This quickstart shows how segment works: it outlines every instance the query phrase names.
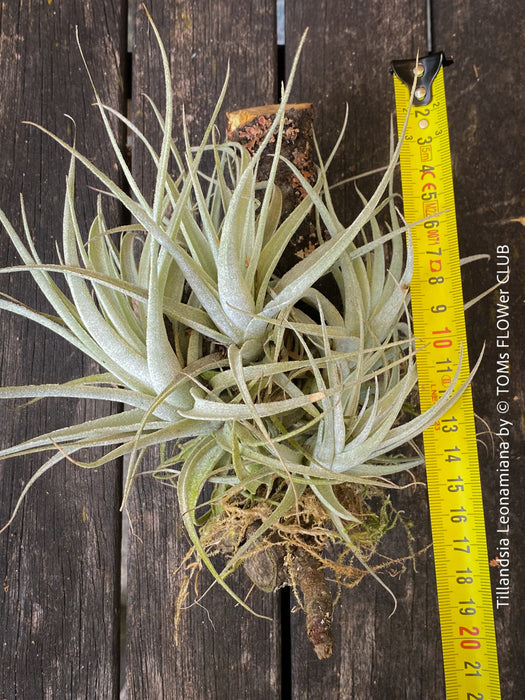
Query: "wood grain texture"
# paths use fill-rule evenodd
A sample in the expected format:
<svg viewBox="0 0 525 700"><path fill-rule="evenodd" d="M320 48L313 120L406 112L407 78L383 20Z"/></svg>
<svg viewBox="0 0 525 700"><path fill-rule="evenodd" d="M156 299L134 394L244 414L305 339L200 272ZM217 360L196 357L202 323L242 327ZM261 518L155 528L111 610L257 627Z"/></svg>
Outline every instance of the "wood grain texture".
<svg viewBox="0 0 525 700"><path fill-rule="evenodd" d="M522 91L518 89L523 66L512 51L523 34L523 21L516 3L483 7L468 3L433 3L435 46L456 56L456 64L447 70L446 77L461 254L491 253L491 262L474 264L464 272L465 295L468 300L496 282L497 245L508 244L514 273L510 282L512 338L510 351L512 383L509 420L513 420L511 458L513 469L511 503L517 504L524 485L520 468L523 452L523 351L520 337L523 330L523 290L519 275L524 251L521 223L507 220L523 216L523 174L511 164L523 161L520 113L524 110ZM287 3L287 56L294 52L293 36L299 37L306 24L311 30L296 84L294 99L320 102L315 124L327 154L338 102L349 93L350 125L342 159L338 159L332 176L335 180L378 165L387 153L388 106L394 99L386 67L391 58L414 56L416 48L426 46L423 3L397 3L385 13L383 8L350 3L336 12L335 3ZM430 550L417 559L417 574L409 570L397 581L387 581L398 599L398 611L389 619L390 602L376 583L369 581L344 595L339 605L339 654L332 663L318 662L304 644L300 620L292 631L292 696L298 698L326 696L336 698L444 698L442 659L432 554ZM523 525L513 507L511 542L511 605L495 610L503 697L519 698L523 687L523 666L518 659L523 647L518 632L523 584ZM476 412L497 433L500 417L496 411L497 367L497 294L467 312L471 357L475 358L487 340L486 359L473 388ZM490 559L497 557L499 509L498 452L487 435L481 438L480 453ZM392 496L394 501L414 521L415 549L431 541L425 492L421 487L415 494L410 491ZM338 202L343 211L353 214L352 194L345 194ZM402 543L395 535L385 549L393 557ZM499 579L499 569L491 568L494 591ZM480 420L477 430L486 434L487 427Z"/></svg>
<svg viewBox="0 0 525 700"><path fill-rule="evenodd" d="M343 5L328 1L286 2L286 63L289 67L300 36L308 25L309 31L292 94L294 99L312 101L315 105L314 127L323 156L327 157L342 123L346 102L349 108L349 122L343 143L329 174L331 183L382 166L389 160L390 116L394 108L393 86L389 68L391 59L410 56L426 48L426 24L425 3L420 1L395 2L386 9L382 3L365 4L354 1ZM343 591L334 613L335 646L332 660L318 661L305 640L300 615L292 615L291 671L292 698L328 697L343 700L390 697L411 699L444 697L440 635L432 554L428 551L416 559L417 574L409 561L405 573L399 577L381 576L397 599L397 611L391 616L394 601L376 581L366 579L355 589ZM425 486L392 493L392 501L413 523L415 552L424 549L431 541ZM352 185L336 191L335 207L344 222L350 223L361 206ZM393 559L408 555L409 547L403 528L399 527L385 538L380 551ZM367 196L371 193L381 175L375 175L357 183Z"/></svg>
<svg viewBox="0 0 525 700"><path fill-rule="evenodd" d="M399 577L382 576L397 598L397 611L386 591L370 578L341 596L334 616L336 643L333 659L318 661L305 635L303 612L292 612L289 640L287 611L281 614L280 596L251 592L240 576L231 583L266 620L250 616L217 587L182 615L179 646L174 645L174 613L182 576L176 570L188 547L173 491L145 475L139 478L129 506L133 530L129 545L127 639L127 697L133 700L214 699L416 700L445 698L433 557L429 548ZM500 431L497 389L499 352L509 350L509 405L511 469L510 604L495 609L503 698L520 700L525 686L521 615L525 577L522 552L525 530L519 507L525 489L522 466L524 446L523 327L523 160L523 14L518 0L475 3L433 2L434 44L456 58L446 75L461 254L490 253L491 259L463 268L467 299L493 284L506 259L497 257L498 246L508 246L511 275L503 287L509 294L510 348L497 347L498 292L478 304L467 315L471 359L476 357L486 341L485 358L472 390L481 433ZM0 539L0 700L44 698L117 698L119 691L119 642L120 468L88 473L69 465L54 469L35 486L11 528ZM76 26L103 100L122 109L126 5L118 0L3 2L0 12L0 205L20 228L18 193L23 191L36 246L46 260L55 261L55 241L60 235L67 157L51 141L20 122L30 118L71 140L72 126L65 113L76 119L79 147L110 173L115 163L93 120L92 95L73 36ZM349 128L330 175L332 182L386 164L389 147L389 117L395 105L388 62L426 50L425 0L394 0L391 4L333 0L286 0L286 62L288 70L303 30L310 27L291 99L316 103L315 127L322 154L328 156L349 105ZM231 76L224 112L277 100L274 0L246 3L151 0L148 4L169 53L177 115L173 136L182 144L182 104L193 143L200 137L221 89L230 58ZM0 372L3 385L70 379L94 368L57 339L19 318L0 314ZM134 10L133 118L150 137L156 122L141 93L146 92L163 108L163 83L159 55L143 10ZM1 447L64 424L101 414L94 407L42 401L20 411L5 402L0 403ZM490 559L495 559L502 536L498 435L479 437ZM424 487L392 493L392 500L412 522L416 551L432 542ZM0 464L0 524L6 522L22 487L41 461L29 459ZM37 307L42 302L26 276L0 276L0 289ZM335 207L348 223L360 206L352 185L335 191ZM132 149L134 174L147 191L152 189L152 170L137 144ZM381 551L394 558L409 552L402 528L388 534ZM4 234L0 238L0 265L17 262ZM86 222L93 213L93 195L78 201L78 216ZM491 567L494 590L500 581L500 568ZM378 178L359 182L366 195ZM78 188L91 181L79 171ZM200 587L203 592L211 580L204 575ZM155 466L154 453L144 469Z"/></svg>
<svg viewBox="0 0 525 700"><path fill-rule="evenodd" d="M434 14L435 44L454 57L454 64L445 72L461 256L487 252L491 260L469 265L463 275L467 299L496 283L499 272L502 288L467 312L467 327L471 357L476 358L485 343L485 354L479 377L473 384L474 408L479 417L478 429L481 433L479 449L488 543L489 560L496 559L502 540L509 540L510 550L508 565L510 582L508 599L495 595L495 619L499 658L502 698L521 698L525 684L525 668L523 662L523 597L525 589L525 570L524 557L525 525L521 507L525 486L523 463L525 452L525 392L524 381L525 351L522 338L525 330L523 272L525 248L523 224L517 220L525 214L525 185L523 174L525 155L522 124L525 105L523 86L523 40L525 25L521 4L518 0L480 4L465 0L460 7L451 2L436 3ZM506 514L506 483L500 488L500 459L505 458L503 441L509 443L510 468L509 472L510 512ZM497 590L506 577L502 567L491 566L492 592ZM509 403L509 413L498 413L498 403L501 399ZM501 418L511 422L508 436L501 433ZM506 282L507 263L511 274ZM508 374L505 359L504 353L508 353Z"/></svg>
<svg viewBox="0 0 525 700"><path fill-rule="evenodd" d="M395 107L388 68L391 60L399 56L412 55L426 48L426 27L425 0L395 0L386 7L383 3L364 3L353 0L341 4L333 0L286 0L286 70L290 69L301 35L308 27L308 34L292 94L292 100L313 102L315 106L315 129L322 155L327 158L343 125L346 104L349 110L349 123L341 149L330 170L330 180L334 182L386 165L389 153L390 115ZM344 221L351 221L362 207L353 186L335 191L337 210ZM369 195L378 177L359 181L359 187Z"/></svg>
<svg viewBox="0 0 525 700"><path fill-rule="evenodd" d="M0 698L118 697L119 513L120 471L111 468L95 475L69 465L52 470L33 488L14 524L0 536ZM117 106L122 103L119 89L122 19L119 4L91 1L80 3L3 3L0 15L0 152L3 158L0 173L0 204L20 231L19 192L24 192L29 221L37 248L44 260L56 261L55 241L59 241L68 158L55 143L21 122L28 119L44 125L71 141L72 123L63 116L67 111L77 122L79 147L91 154L102 167L112 167L108 152L99 150L101 130L88 121L93 115L91 87L83 68L75 38L75 25L79 24L81 39L103 97ZM59 340L32 324L1 312L1 379L3 385L66 380L95 370L92 365ZM16 411L14 402L0 404L2 448L59 426L95 416L94 407L56 401L43 401ZM42 459L25 459L2 463L0 470L0 523L5 524L21 490ZM36 307L46 309L27 274L1 278L2 290ZM2 266L19 262L2 231L0 250ZM93 193L77 202L80 221L93 215ZM86 179L79 173L78 186L85 189Z"/></svg>
<svg viewBox="0 0 525 700"><path fill-rule="evenodd" d="M174 642L176 601L181 583L181 574L174 574L189 547L178 510L175 492L145 476L137 481L130 503L130 516L134 534L130 536L128 579L128 698L132 699L155 698L199 700L203 698L244 698L265 700L280 697L280 668L279 597L252 592L248 601L258 613L268 616L271 620L261 620L236 606L226 592L216 586L198 603L182 614L179 645ZM231 65L231 76L224 111L275 100L275 18L273 2L234 5L224 0L210 4L184 1L148 3L148 8L160 31L168 53L172 72L175 109L174 138L182 146L182 105L193 143L199 142L225 79L228 59ZM136 17L133 59L133 113L137 124L152 136L154 118L140 93L145 92L162 108L164 102L160 57L145 14L139 9ZM152 189L151 173L141 150L134 146L132 157L135 176L146 189ZM242 578L234 578L231 583L242 597L249 593L250 585ZM212 580L204 573L199 589L204 592ZM143 468L155 467L155 454ZM224 138L226 120L222 116L220 127Z"/></svg>
<svg viewBox="0 0 525 700"><path fill-rule="evenodd" d="M226 123L225 112L257 104L276 102L276 80L275 9L272 0L234 5L224 0L204 5L196 0L178 0L168 3L157 0L148 4L148 8L160 32L168 52L172 79L175 116L173 136L179 149L184 145L182 121L184 112L191 143L198 143L202 137L227 76L228 63L230 67L229 86L222 113L218 121L221 137L225 139ZM147 16L139 7L134 26L135 45L133 49L133 116L136 123L154 144L159 140L154 118L141 93L147 93L162 109L164 102L164 87L160 59L153 32L148 25ZM139 176L152 188L152 175L139 144L134 144L134 163L141 163Z"/></svg>

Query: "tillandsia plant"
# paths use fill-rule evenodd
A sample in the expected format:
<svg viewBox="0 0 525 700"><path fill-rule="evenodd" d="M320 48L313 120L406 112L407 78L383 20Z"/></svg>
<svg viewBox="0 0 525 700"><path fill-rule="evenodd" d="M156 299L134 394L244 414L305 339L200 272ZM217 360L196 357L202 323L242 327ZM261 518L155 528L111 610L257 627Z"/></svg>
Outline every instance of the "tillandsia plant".
<svg viewBox="0 0 525 700"><path fill-rule="evenodd" d="M44 130L71 155L64 202L62 248L59 264L44 264L37 255L22 201L23 237L18 234L2 211L0 220L24 264L2 271L30 274L54 310L54 315L35 310L4 296L1 309L21 315L56 333L101 365L100 373L60 384L0 388L0 398L66 397L116 402L127 407L123 412L58 429L1 451L0 459L52 451L23 489L10 522L33 483L63 458L90 469L127 455L129 459L124 506L147 449L160 446L155 475L176 487L183 521L192 545L187 572L204 565L239 604L249 607L229 586L228 575L241 565L258 586L267 591L291 584L305 610L309 636L320 658L331 654L332 597L325 580L327 573L338 583L349 583L369 572L381 581L368 561L394 516L388 498L389 476L423 463L412 440L446 411L463 390L455 380L430 411L403 418L405 402L417 383L414 343L407 306L412 264L410 242L404 247L406 227L396 213L392 181L399 150L398 144L377 188L353 223L343 226L334 210L326 173L337 147L325 163L321 159L313 185L280 153L285 111L298 58L269 132L255 155L235 142L217 143L215 124L225 94L226 82L200 145L192 148L182 119L185 148L177 151L172 135L174 124L171 83L167 56L153 24L164 66L166 113L151 105L163 139L158 153L134 124L101 102L95 89L96 104L128 186L126 192L71 145ZM106 226L101 196L87 237L75 211L75 170L80 163L131 216L131 224L111 229ZM112 130L110 116L117 117L146 148L157 173L152 201L147 200L131 173ZM275 271L285 248L306 215L314 212L319 232L319 247L280 276ZM275 182L277 166L284 161L306 193L299 205L281 221L282 196ZM341 303L335 304L313 285L329 272ZM90 463L81 461L82 450L103 446L104 456ZM272 158L268 177L261 183L256 175L262 158ZM65 279L67 293L52 279L57 273ZM383 234L379 219L390 218L390 228ZM271 139L276 146L271 156L264 150ZM211 171L202 168L204 158L213 160Z"/></svg>

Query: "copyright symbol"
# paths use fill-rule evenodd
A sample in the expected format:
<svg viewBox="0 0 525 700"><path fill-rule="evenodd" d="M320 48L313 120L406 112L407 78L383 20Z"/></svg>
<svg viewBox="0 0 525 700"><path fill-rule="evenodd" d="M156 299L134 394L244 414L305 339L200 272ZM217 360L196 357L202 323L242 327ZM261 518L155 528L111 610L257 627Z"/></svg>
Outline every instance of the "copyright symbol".
<svg viewBox="0 0 525 700"><path fill-rule="evenodd" d="M507 413L509 410L509 406L508 402L504 401L499 401L496 408L497 408L498 413L503 414Z"/></svg>

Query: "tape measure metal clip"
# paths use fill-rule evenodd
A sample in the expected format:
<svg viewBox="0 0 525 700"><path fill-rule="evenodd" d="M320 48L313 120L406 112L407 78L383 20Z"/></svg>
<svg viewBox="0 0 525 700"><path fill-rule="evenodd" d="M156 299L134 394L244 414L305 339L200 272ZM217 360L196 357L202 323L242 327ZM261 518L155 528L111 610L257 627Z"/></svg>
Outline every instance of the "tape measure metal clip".
<svg viewBox="0 0 525 700"><path fill-rule="evenodd" d="M446 58L444 52L437 52L418 59L417 68L415 61L411 59L405 60L396 60L391 63L391 72L405 84L410 92L414 79L415 71L417 71L417 77L416 88L414 96L414 106L427 106L432 100L432 85L439 71L442 66L447 66L453 63L452 58Z"/></svg>

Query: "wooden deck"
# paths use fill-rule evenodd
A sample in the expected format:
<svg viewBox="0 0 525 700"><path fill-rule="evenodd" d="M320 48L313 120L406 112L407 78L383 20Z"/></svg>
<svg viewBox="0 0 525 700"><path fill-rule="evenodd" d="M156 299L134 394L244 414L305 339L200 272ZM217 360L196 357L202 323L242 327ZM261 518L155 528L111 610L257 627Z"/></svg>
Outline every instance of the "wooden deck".
<svg viewBox="0 0 525 700"><path fill-rule="evenodd" d="M123 677L128 699L301 700L416 700L445 698L432 550L418 557L416 569L388 582L398 599L398 611L391 617L392 600L372 579L342 593L335 617L336 648L332 659L318 662L304 633L302 615L291 612L289 594L251 594L251 604L273 622L249 616L216 587L183 617L179 647L174 644L174 609L180 578L174 573L186 549L173 492L146 477L139 479L130 507L133 530L127 550L127 616L121 614L122 525L119 510L122 480L121 463L92 474L68 464L56 467L35 485L13 524L0 538L0 699L118 698ZM498 246L509 246L511 274L505 288L510 292L510 393L498 395L497 292L468 312L470 354L474 359L486 343L484 364L473 386L480 438L480 453L490 558L495 558L502 533L498 453L486 431L499 432L498 398L508 400L510 422L510 603L495 610L503 698L519 700L525 686L523 631L525 522L521 500L524 496L523 277L523 222L525 199L523 180L523 41L525 26L521 2L434 1L432 16L433 45L456 59L446 74L461 255L487 252L492 259L465 268L464 282L467 299L496 282ZM315 102L317 136L326 155L334 142L348 102L351 122L331 176L335 180L383 165L387 161L393 95L389 62L427 51L426 0L402 0L392 3L321 0L286 0L286 46L276 49L276 0L247 3L149 0L148 6L169 51L176 104L185 109L193 138L200 136L222 85L228 59L232 70L226 110L277 101L279 71L288 69L304 27L311 27L293 91L293 100ZM32 120L71 140L71 115L76 123L78 147L109 172L115 167L92 102L92 93L75 41L75 24L103 101L123 110L130 99L134 120L147 130L153 119L142 93L162 103L162 74L145 13L121 0L49 0L37 3L8 0L0 7L0 206L19 225L19 191L24 194L30 224L40 256L53 261L60 232L67 157L56 145L21 121ZM39 327L1 312L0 317L1 385L65 380L93 370L88 361ZM1 447L62 425L100 411L99 407L53 400L16 410L5 402L0 405ZM0 465L0 525L8 518L21 489L40 462L34 457ZM431 542L425 488L392 496L415 523L416 550ZM1 277L1 290L34 306L42 303L25 275ZM357 201L351 188L338 192L337 205L347 219L356 211ZM0 238L0 265L16 264L16 255L4 234ZM138 150L132 153L133 172L147 184L149 176ZM400 531L386 543L390 554L407 550ZM94 197L78 208L87 221L92 214ZM497 566L491 569L494 594L501 580ZM249 588L239 580L238 590L246 594Z"/></svg>

